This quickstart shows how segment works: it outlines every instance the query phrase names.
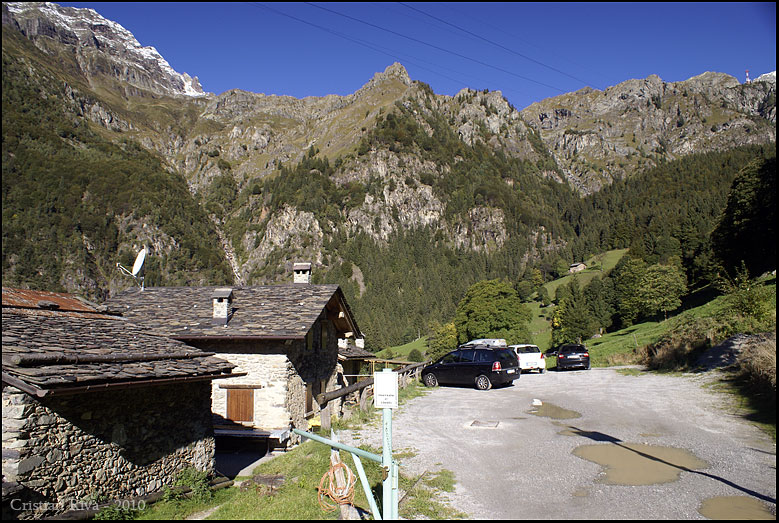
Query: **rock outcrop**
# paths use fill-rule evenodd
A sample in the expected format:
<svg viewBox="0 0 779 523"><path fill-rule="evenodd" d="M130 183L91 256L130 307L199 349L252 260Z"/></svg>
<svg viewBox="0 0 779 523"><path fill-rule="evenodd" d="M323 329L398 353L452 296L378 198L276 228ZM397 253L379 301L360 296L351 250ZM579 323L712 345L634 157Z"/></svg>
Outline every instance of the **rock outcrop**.
<svg viewBox="0 0 779 523"><path fill-rule="evenodd" d="M743 85L734 77L721 73L706 72L682 82L667 83L654 74L642 80L629 80L602 92L588 88L535 103L522 111L523 119L536 130L566 176L582 193L590 193L618 178L629 176L642 169L695 152L721 150L739 145L771 142L776 140L776 84L766 80Z"/></svg>

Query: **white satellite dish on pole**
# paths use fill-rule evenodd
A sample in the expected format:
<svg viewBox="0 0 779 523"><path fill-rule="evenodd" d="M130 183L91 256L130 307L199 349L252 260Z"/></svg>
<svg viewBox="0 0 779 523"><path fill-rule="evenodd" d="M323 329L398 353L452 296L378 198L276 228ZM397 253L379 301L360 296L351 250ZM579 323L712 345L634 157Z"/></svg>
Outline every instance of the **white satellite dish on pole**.
<svg viewBox="0 0 779 523"><path fill-rule="evenodd" d="M142 270L146 255L147 254L145 246L144 246L137 256L134 264L132 272L132 276L137 276Z"/></svg>
<svg viewBox="0 0 779 523"><path fill-rule="evenodd" d="M144 288L144 277L142 273L145 260L147 253L145 245L138 254L135 260L132 271L127 269L119 263L116 264L119 269L124 273L133 277L137 283L140 278L140 286L142 291Z"/></svg>

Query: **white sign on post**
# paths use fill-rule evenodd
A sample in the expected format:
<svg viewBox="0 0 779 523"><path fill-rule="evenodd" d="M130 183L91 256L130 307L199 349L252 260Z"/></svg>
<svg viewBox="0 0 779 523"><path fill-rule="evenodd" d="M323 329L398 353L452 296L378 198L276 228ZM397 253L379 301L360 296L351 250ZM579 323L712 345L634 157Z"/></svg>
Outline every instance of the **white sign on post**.
<svg viewBox="0 0 779 523"><path fill-rule="evenodd" d="M398 374L395 372L376 372L374 375L374 407L382 409L394 409L398 408Z"/></svg>

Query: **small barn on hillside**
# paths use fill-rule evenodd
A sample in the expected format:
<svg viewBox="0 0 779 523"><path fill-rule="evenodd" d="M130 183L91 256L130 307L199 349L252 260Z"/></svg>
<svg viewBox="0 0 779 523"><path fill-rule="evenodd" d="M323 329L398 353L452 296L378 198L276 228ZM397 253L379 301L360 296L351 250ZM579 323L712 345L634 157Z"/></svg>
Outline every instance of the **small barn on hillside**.
<svg viewBox="0 0 779 523"><path fill-rule="evenodd" d="M340 388L339 377L343 371L338 359L338 340L342 338L362 338L361 334L339 285L309 285L305 283L230 288L220 287L151 287L127 290L107 301L106 305L152 332L170 337L202 350L213 352L234 364L244 376L213 383L212 409L218 421L234 433L237 425L280 441L298 442L290 428L308 429L308 420L320 411L315 399L317 394Z"/></svg>
<svg viewBox="0 0 779 523"><path fill-rule="evenodd" d="M122 318L107 314L88 302L68 294L2 288L3 514L21 517L40 517L77 508L85 500L129 498L150 493L174 482L178 473L186 467L213 473L215 446L210 408L211 380L231 376L234 365L171 338L154 335Z"/></svg>

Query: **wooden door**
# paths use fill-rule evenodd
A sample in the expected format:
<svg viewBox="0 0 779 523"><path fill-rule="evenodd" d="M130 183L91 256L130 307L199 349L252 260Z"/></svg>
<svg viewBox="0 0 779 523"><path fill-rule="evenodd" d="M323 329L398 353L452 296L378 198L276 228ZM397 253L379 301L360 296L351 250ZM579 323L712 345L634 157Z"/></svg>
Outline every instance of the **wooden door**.
<svg viewBox="0 0 779 523"><path fill-rule="evenodd" d="M227 389L227 418L233 421L254 421L253 414L253 389Z"/></svg>

